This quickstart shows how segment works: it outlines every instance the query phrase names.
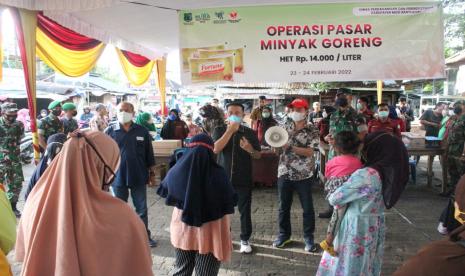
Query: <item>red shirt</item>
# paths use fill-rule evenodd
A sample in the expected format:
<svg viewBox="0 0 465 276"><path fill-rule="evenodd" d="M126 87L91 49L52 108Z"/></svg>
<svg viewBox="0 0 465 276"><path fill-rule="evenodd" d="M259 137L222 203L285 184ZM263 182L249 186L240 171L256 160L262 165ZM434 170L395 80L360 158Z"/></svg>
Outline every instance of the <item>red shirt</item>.
<svg viewBox="0 0 465 276"><path fill-rule="evenodd" d="M372 132L382 131L386 132L391 133L401 138L401 134L399 126L397 122L395 122L388 118L387 120L383 122L379 119L376 119L369 122L368 127L368 133L374 133Z"/></svg>
<svg viewBox="0 0 465 276"><path fill-rule="evenodd" d="M365 119L367 124L374 119L374 112L367 108L366 110L360 112L360 114L364 116Z"/></svg>

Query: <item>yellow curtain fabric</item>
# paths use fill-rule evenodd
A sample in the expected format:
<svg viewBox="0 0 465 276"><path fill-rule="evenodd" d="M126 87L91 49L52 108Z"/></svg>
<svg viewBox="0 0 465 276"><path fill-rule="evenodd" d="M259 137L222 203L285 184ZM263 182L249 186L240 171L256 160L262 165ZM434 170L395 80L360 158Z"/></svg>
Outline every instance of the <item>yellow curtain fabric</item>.
<svg viewBox="0 0 465 276"><path fill-rule="evenodd" d="M96 64L106 45L102 43L95 47L89 50L81 51L69 50L56 43L38 28L36 30L37 50L37 54L41 60L42 60L49 66L55 70L67 76L74 77L82 76L90 71Z"/></svg>
<svg viewBox="0 0 465 276"><path fill-rule="evenodd" d="M382 103L382 96L383 86L383 82L382 80L378 80L377 83L377 96L378 104Z"/></svg>
<svg viewBox="0 0 465 276"><path fill-rule="evenodd" d="M130 83L135 86L139 86L143 84L149 79L153 69L155 62L151 61L144 66L143 67L139 67L135 66L128 61L120 49L116 48L115 49L117 53L124 72Z"/></svg>
<svg viewBox="0 0 465 276"><path fill-rule="evenodd" d="M164 58L156 61L157 84L160 94L162 115L168 115L163 113L165 113L166 99L166 57L162 57Z"/></svg>

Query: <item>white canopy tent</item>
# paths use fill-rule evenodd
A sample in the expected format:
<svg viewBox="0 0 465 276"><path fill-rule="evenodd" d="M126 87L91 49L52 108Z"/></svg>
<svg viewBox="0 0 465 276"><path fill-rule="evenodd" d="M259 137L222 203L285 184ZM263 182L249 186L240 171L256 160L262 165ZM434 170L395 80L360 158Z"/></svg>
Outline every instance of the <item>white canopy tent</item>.
<svg viewBox="0 0 465 276"><path fill-rule="evenodd" d="M291 1L273 0L238 0L234 1L216 0L92 0L0 0L0 4L34 10L39 10L62 25L80 33L125 50L140 54L152 59L160 58L178 49L179 40L178 33L178 11L182 10L219 7L272 5L287 4L331 3L376 2L403 2L396 0L366 0L362 1L334 0L329 1L315 0L295 0ZM408 2L426 2L419 0L411 0ZM426 1L430 3L439 1Z"/></svg>

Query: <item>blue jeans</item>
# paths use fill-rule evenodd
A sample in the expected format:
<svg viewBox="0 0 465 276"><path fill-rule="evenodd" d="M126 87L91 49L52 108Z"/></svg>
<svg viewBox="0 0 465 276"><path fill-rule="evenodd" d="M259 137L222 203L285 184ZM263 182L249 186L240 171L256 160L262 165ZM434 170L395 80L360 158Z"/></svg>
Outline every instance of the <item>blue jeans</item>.
<svg viewBox="0 0 465 276"><path fill-rule="evenodd" d="M278 179L279 207L279 237L285 239L290 239L292 231L291 227L290 214L293 198L293 192L296 191L299 197L303 211L303 229L304 239L313 242L314 238L315 222L315 218L313 202L311 190L311 178L297 181L288 180L286 176L283 176Z"/></svg>
<svg viewBox="0 0 465 276"><path fill-rule="evenodd" d="M148 219L147 196L147 187L144 183L144 185L140 185L135 187L130 188L123 186L112 186L113 192L116 197L126 202L128 201L129 193L129 189L130 191L133 204L137 213L143 222L146 228L148 236L149 238L151 235L150 231L148 228Z"/></svg>

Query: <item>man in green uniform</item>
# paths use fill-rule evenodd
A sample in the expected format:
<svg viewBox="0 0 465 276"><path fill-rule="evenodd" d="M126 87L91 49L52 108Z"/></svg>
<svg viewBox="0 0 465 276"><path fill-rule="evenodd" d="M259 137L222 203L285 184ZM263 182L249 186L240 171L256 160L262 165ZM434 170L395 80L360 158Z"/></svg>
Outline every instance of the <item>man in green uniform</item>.
<svg viewBox="0 0 465 276"><path fill-rule="evenodd" d="M62 110L63 110L65 114L61 121L63 124L64 130L64 134L67 135L73 132L79 128L77 120L73 118L77 115L76 106L72 103L68 102L64 104L63 103Z"/></svg>
<svg viewBox="0 0 465 276"><path fill-rule="evenodd" d="M50 112L48 116L40 120L38 128L39 139L39 143L42 149L45 150L47 146L47 139L52 135L58 133L63 133L64 131L63 123L60 121L59 117L61 114L62 110L60 101L54 101L49 104L48 108Z"/></svg>
<svg viewBox="0 0 465 276"><path fill-rule="evenodd" d="M450 181L451 189L446 193L448 194L454 190L457 183L460 178L465 172L465 153L464 149L465 137L465 118L464 107L461 101L458 103L454 104L454 112L458 117L452 124L450 127L447 140L448 144L447 150L448 152L448 169L450 176Z"/></svg>
<svg viewBox="0 0 465 276"><path fill-rule="evenodd" d="M22 188L22 183L24 179L20 159L20 146L21 140L24 135L24 124L16 119L18 109L16 103L5 103L1 105L2 112L2 116L0 119L0 126L3 136L0 140L0 180L7 186L7 196L17 217L19 217L20 213L16 207L19 195Z"/></svg>

